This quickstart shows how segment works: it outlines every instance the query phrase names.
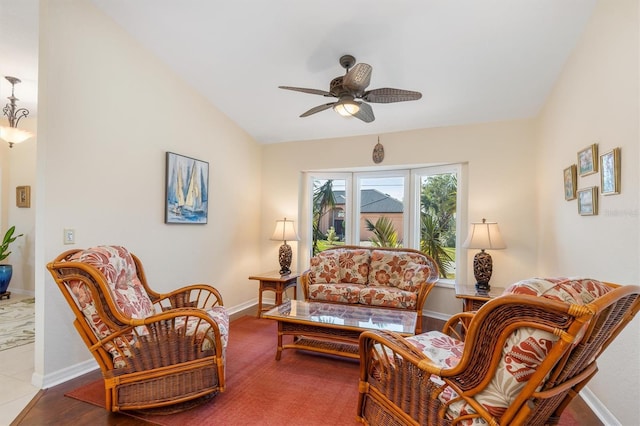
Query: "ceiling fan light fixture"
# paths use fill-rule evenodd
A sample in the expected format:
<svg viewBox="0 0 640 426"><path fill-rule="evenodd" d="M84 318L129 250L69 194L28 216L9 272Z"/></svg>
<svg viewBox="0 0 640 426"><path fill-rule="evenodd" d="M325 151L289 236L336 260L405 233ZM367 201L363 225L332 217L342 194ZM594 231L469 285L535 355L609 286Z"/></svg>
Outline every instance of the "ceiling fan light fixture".
<svg viewBox="0 0 640 426"><path fill-rule="evenodd" d="M348 99L342 99L334 105L333 109L339 114L344 117L350 117L358 113L360 109L360 105L352 99L346 98Z"/></svg>

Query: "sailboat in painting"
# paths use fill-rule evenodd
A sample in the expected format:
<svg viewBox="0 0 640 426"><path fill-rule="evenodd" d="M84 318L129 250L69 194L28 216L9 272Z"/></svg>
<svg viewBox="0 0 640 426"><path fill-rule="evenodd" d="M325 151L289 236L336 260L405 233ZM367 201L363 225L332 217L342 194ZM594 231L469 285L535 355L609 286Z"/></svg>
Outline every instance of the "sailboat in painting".
<svg viewBox="0 0 640 426"><path fill-rule="evenodd" d="M178 167L177 172L176 184L174 189L175 203L174 207L172 208L172 212L177 215L179 215L182 213L182 209L185 203L185 199L183 191L183 179L180 166Z"/></svg>
<svg viewBox="0 0 640 426"><path fill-rule="evenodd" d="M183 209L193 213L194 212L202 211L201 183L200 174L196 163L191 170L188 189L185 200L184 204Z"/></svg>
<svg viewBox="0 0 640 426"><path fill-rule="evenodd" d="M168 153L168 169L166 223L206 223L207 217L207 201L208 163Z"/></svg>

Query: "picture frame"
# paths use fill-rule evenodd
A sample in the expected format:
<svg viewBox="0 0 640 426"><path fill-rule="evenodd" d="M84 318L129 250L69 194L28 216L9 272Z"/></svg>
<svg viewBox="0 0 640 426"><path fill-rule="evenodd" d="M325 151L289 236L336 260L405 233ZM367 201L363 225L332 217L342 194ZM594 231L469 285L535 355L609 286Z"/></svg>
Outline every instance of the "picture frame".
<svg viewBox="0 0 640 426"><path fill-rule="evenodd" d="M567 201L576 199L577 181L577 167L574 163L572 165L564 169L563 173L564 187L564 196Z"/></svg>
<svg viewBox="0 0 640 426"><path fill-rule="evenodd" d="M600 167L601 189L602 195L612 195L620 193L620 148L613 148L613 149L600 155Z"/></svg>
<svg viewBox="0 0 640 426"><path fill-rule="evenodd" d="M598 215L597 190L596 186L591 187L584 188L577 191L578 207L578 213L583 216Z"/></svg>
<svg viewBox="0 0 640 426"><path fill-rule="evenodd" d="M208 220L209 176L209 163L204 161L167 151L166 156L165 208L165 224L206 224Z"/></svg>
<svg viewBox="0 0 640 426"><path fill-rule="evenodd" d="M593 144L589 146L578 152L577 157L578 170L580 176L584 176L592 174L598 172L598 149L597 144Z"/></svg>
<svg viewBox="0 0 640 426"><path fill-rule="evenodd" d="M30 208L30 186L16 186L16 206L20 208Z"/></svg>

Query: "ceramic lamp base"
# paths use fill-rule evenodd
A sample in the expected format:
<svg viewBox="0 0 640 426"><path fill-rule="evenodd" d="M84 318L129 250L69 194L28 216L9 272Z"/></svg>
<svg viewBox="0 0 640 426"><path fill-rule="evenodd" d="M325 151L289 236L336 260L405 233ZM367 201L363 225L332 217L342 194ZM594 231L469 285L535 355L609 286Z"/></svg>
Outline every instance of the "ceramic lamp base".
<svg viewBox="0 0 640 426"><path fill-rule="evenodd" d="M490 255L483 250L475 254L473 265L474 272L474 276L477 282L476 285L477 290L490 290L489 281L492 274L492 259Z"/></svg>
<svg viewBox="0 0 640 426"><path fill-rule="evenodd" d="M279 247L279 263L281 268L279 272L282 275L287 275L291 273L290 267L292 259L292 251L291 247L285 242Z"/></svg>

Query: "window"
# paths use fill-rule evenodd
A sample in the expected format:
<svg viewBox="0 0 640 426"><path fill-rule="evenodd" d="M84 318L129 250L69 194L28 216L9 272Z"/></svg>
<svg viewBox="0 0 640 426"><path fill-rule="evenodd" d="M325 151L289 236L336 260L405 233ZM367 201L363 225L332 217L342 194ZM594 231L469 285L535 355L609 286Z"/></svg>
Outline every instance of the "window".
<svg viewBox="0 0 640 426"><path fill-rule="evenodd" d="M307 221L311 244L309 255L313 255L331 246L342 244L370 246L415 248L428 254L437 262L441 272L441 279L453 280L464 265L458 265L460 243L458 233L461 217L459 213L461 202L461 164L410 169L369 172L337 173L311 172L307 174L310 213Z"/></svg>

